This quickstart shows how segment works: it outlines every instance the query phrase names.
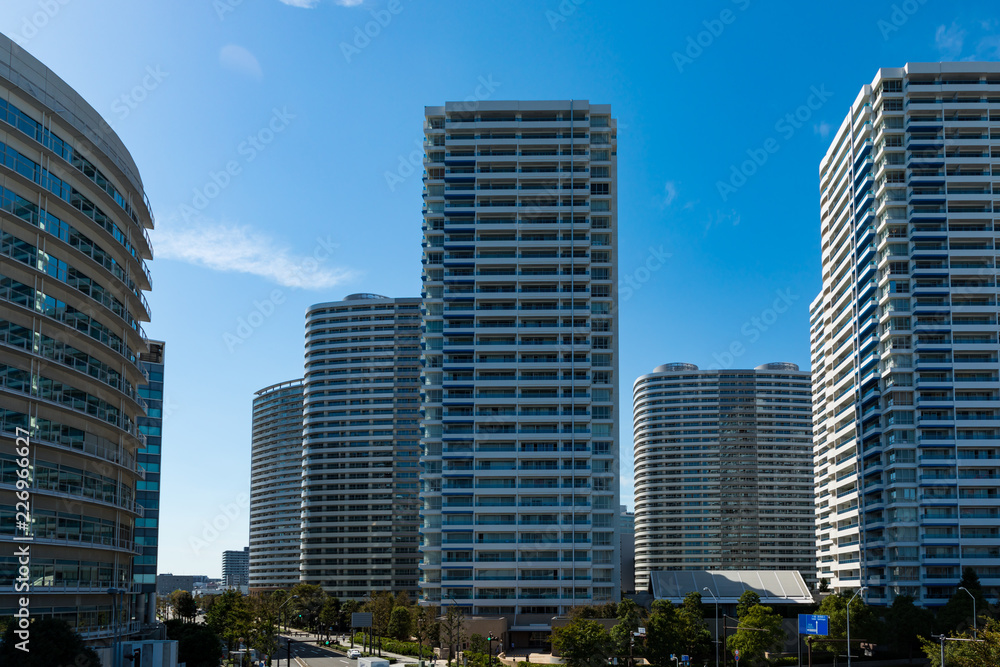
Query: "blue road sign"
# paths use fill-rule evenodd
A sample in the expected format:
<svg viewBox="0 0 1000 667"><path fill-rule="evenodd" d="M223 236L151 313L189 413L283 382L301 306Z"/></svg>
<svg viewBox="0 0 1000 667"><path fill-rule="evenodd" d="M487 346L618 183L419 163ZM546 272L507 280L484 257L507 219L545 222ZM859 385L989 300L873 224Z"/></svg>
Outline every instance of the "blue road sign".
<svg viewBox="0 0 1000 667"><path fill-rule="evenodd" d="M798 614L799 626L799 633L807 635L828 635L828 629L829 617L825 615L816 615Z"/></svg>

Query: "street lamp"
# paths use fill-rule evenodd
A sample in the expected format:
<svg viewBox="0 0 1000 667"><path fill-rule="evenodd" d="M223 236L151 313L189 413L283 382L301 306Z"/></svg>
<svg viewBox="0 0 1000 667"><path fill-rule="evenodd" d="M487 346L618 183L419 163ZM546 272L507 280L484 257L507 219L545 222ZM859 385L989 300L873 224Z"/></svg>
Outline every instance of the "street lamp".
<svg viewBox="0 0 1000 667"><path fill-rule="evenodd" d="M958 590L964 591L972 597L974 617L973 619L974 623L974 638L978 639L977 617L976 614L976 600L974 595L965 587L959 587Z"/></svg>
<svg viewBox="0 0 1000 667"><path fill-rule="evenodd" d="M719 615L718 600L713 591L706 586L702 589L712 595L715 605L715 661L716 667L719 667L719 640L718 625Z"/></svg>
<svg viewBox="0 0 1000 667"><path fill-rule="evenodd" d="M856 597L867 589L867 586L862 586L852 597L848 603L847 608L847 661L848 667L851 667L851 655L850 632L850 608L851 604Z"/></svg>
<svg viewBox="0 0 1000 667"><path fill-rule="evenodd" d="M278 607L279 619L279 623L280 625L282 608L292 600L295 599L299 599L299 595L292 595L287 599ZM286 638L286 665L290 667L291 638ZM278 659L280 665L280 652ZM279 644L279 651L280 649L280 642ZM286 631L287 629L287 623L286 625Z"/></svg>

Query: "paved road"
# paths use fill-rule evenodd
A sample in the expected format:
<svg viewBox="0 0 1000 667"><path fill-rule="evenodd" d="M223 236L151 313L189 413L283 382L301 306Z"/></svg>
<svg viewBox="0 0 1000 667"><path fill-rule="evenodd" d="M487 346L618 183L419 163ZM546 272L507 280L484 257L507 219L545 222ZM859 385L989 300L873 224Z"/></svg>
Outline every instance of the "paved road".
<svg viewBox="0 0 1000 667"><path fill-rule="evenodd" d="M311 667L357 667L357 660L348 659L342 652L321 646L317 646L314 642L309 643L292 640L292 657L291 666L295 665L295 657L301 658ZM282 638L280 651L281 659L273 661L272 667L282 667L286 666L285 639Z"/></svg>

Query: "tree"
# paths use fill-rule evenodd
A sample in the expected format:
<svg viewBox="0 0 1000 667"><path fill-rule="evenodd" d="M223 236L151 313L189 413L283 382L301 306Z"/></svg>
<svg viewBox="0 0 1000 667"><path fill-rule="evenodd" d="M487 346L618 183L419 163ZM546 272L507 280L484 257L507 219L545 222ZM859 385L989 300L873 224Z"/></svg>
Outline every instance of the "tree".
<svg viewBox="0 0 1000 667"><path fill-rule="evenodd" d="M197 605L194 598L190 592L186 591L175 591L172 595L172 604L177 617L193 622L197 614Z"/></svg>
<svg viewBox="0 0 1000 667"><path fill-rule="evenodd" d="M172 610L172 616L175 618L186 618L186 616L182 615L180 610L182 605L186 605L186 598L191 596L190 592L179 589L175 589L169 596L170 609Z"/></svg>
<svg viewBox="0 0 1000 667"><path fill-rule="evenodd" d="M760 598L758 594L751 590L746 590L741 595L737 603L737 617L740 618L752 607L760 604Z"/></svg>
<svg viewBox="0 0 1000 667"><path fill-rule="evenodd" d="M291 609L290 616L296 626L313 630L317 628L320 612L326 600L327 595L320 585L299 583L291 589L290 595L299 597L288 604Z"/></svg>
<svg viewBox="0 0 1000 667"><path fill-rule="evenodd" d="M457 653L462 643L463 639L464 611L462 607L450 605L447 609L443 625L443 632L449 648L449 667L453 656L457 659Z"/></svg>
<svg viewBox="0 0 1000 667"><path fill-rule="evenodd" d="M851 604L850 613L852 644L856 647L863 640L879 642L882 632L882 624L874 610L863 602L861 596L856 596ZM845 641L847 633L847 603L855 595L850 590L840 593L827 596L820 605L817 614L827 615L829 618L827 638ZM844 644L818 640L813 643L814 649L834 654L840 654L846 650Z"/></svg>
<svg viewBox="0 0 1000 667"><path fill-rule="evenodd" d="M626 658L632 653L631 649L633 638L633 634L638 628L640 624L640 615L639 608L633 600L627 598L617 605L617 617L619 622L611 629L610 634L612 642L614 656L621 658Z"/></svg>
<svg viewBox="0 0 1000 667"><path fill-rule="evenodd" d="M409 609L404 606L397 606L392 610L387 628L387 634L391 637L398 640L404 640L409 639L411 630L411 614Z"/></svg>
<svg viewBox="0 0 1000 667"><path fill-rule="evenodd" d="M361 603L356 600L345 600L341 606L341 627L348 628L352 628L352 616L353 614L361 611L362 607Z"/></svg>
<svg viewBox="0 0 1000 667"><path fill-rule="evenodd" d="M372 613L373 631L379 642L378 651L381 656L382 643L381 639L386 634L394 607L395 599L392 593L385 590L371 593L365 605L366 610Z"/></svg>
<svg viewBox="0 0 1000 667"><path fill-rule="evenodd" d="M712 652L712 637L704 618L701 593L691 592L684 599L678 611L681 628L681 634L684 639L682 652L692 657L692 662L696 663L707 659Z"/></svg>
<svg viewBox="0 0 1000 667"><path fill-rule="evenodd" d="M939 632L949 633L973 628L974 624L973 603L975 597L975 613L981 617L988 608L979 579L974 569L970 567L965 567L962 578L948 602L938 611L936 625ZM969 593L959 589L964 587Z"/></svg>
<svg viewBox="0 0 1000 667"><path fill-rule="evenodd" d="M178 641L178 663L186 663L188 667L216 667L219 661L218 657L221 651L221 642L219 636L208 626L201 624L183 622L179 619L170 619L165 624L168 639Z"/></svg>
<svg viewBox="0 0 1000 667"><path fill-rule="evenodd" d="M786 634L782 628L782 617L769 606L756 604L749 607L744 607L742 615L738 612L739 629L727 639L727 651L740 650L742 662L747 665L767 665L765 652L778 647L786 640Z"/></svg>
<svg viewBox="0 0 1000 667"><path fill-rule="evenodd" d="M652 604L651 613L647 622L644 654L647 660L655 667L675 667L670 658L671 653L678 653L683 640L681 633L681 620L676 608L670 601L656 600Z"/></svg>
<svg viewBox="0 0 1000 667"><path fill-rule="evenodd" d="M322 608L320 614L320 622L324 632L329 632L329 628L333 627L339 630L341 627L341 602L338 597L327 598Z"/></svg>
<svg viewBox="0 0 1000 667"><path fill-rule="evenodd" d="M612 602L601 605L587 605L571 608L568 614L571 619L583 618L584 619L609 619L618 617L618 605Z"/></svg>
<svg viewBox="0 0 1000 667"><path fill-rule="evenodd" d="M933 615L929 610L916 606L912 597L904 595L896 598L886 611L887 635L894 651L900 655L905 655L911 662L915 652L919 652L921 647L920 636L929 637L933 626Z"/></svg>
<svg viewBox="0 0 1000 667"><path fill-rule="evenodd" d="M13 622L7 624L0 643L0 665L8 665L22 667L49 667L67 665L75 667L100 667L101 663L96 651L85 645L83 640L70 625L61 619L51 618L39 618L31 623L27 646L28 652L18 649L17 644L25 640L16 634L18 624Z"/></svg>
<svg viewBox="0 0 1000 667"><path fill-rule="evenodd" d="M989 619L984 627L978 631L980 642L945 642L945 657L947 667L982 667L1000 665L1000 622L994 619ZM926 655L931 660L931 667L941 667L940 660L940 642L921 638L922 647ZM971 638L972 632L966 632L959 635L964 638Z"/></svg>
<svg viewBox="0 0 1000 667"><path fill-rule="evenodd" d="M204 613L207 613L218 597L217 595L202 594L195 600L198 608L202 609Z"/></svg>
<svg viewBox="0 0 1000 667"><path fill-rule="evenodd" d="M425 644L433 646L439 641L439 637L438 608L434 606L422 606L417 609L414 621L414 634L420 647L419 650L420 655L419 658L423 659L423 648Z"/></svg>
<svg viewBox="0 0 1000 667"><path fill-rule="evenodd" d="M605 667L613 653L613 641L603 625L593 620L582 618L576 618L564 627L554 629L552 636L553 648L559 653L567 667Z"/></svg>
<svg viewBox="0 0 1000 667"><path fill-rule="evenodd" d="M277 654L279 649L278 630L276 626L278 613L278 607L275 596L264 594L250 596L247 600L251 622L248 645L267 657L269 662L271 657Z"/></svg>
<svg viewBox="0 0 1000 667"><path fill-rule="evenodd" d="M248 643L252 628L252 620L246 599L238 590L228 590L221 594L206 615L206 622L209 627L226 642L228 651L232 651L238 643Z"/></svg>

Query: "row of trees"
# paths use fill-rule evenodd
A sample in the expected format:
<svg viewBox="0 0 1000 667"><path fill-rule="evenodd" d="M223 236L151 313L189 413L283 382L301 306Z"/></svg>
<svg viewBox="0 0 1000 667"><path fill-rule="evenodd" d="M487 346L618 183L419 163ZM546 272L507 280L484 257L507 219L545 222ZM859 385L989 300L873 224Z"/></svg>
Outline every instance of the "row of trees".
<svg viewBox="0 0 1000 667"><path fill-rule="evenodd" d="M940 643L932 637L936 633L959 639L976 639L980 641L945 641L946 666L978 667L1000 664L1000 620L996 619L998 610L987 603L977 576L971 568L966 570L956 592L937 612L917 606L913 598L899 595L889 608L870 607L852 591L826 596L815 613L829 616L829 634L812 642L813 651L824 661L845 653L849 603L852 647L856 655L862 642L878 644L884 654L909 659L925 654L935 667L940 667ZM692 656L692 664L701 664L714 658L714 648L704 613L712 604L705 605L700 594L691 592L678 607L666 601L655 601L649 614L627 599L621 603L575 609L571 624L553 631L553 645L570 667L595 667L606 665L610 658L644 657L655 667L673 667L670 654ZM730 633L723 648L729 656L737 648L741 654L740 666L767 665L766 653L781 650L786 638L781 616L770 607L761 604L756 592L746 591L737 604L737 630ZM593 619L618 619L609 630ZM638 627L646 627L645 637L633 637ZM984 626L976 634L973 620L976 616Z"/></svg>
<svg viewBox="0 0 1000 667"><path fill-rule="evenodd" d="M604 667L612 657L633 664L636 658L644 658L655 667L674 667L671 655L689 655L693 664L701 664L710 660L715 653L700 593L691 592L678 607L668 601L655 600L649 613L627 598L620 603L576 609L568 625L553 630L553 647L563 658L568 667ZM769 607L762 605L758 596L750 590L741 597L737 610L740 628L755 628L737 630L727 641L727 650L741 650L741 665L753 665L763 661L765 652L780 646L785 637L781 616ZM618 619L610 629L595 619ZM635 635L640 627L645 627L645 635Z"/></svg>

